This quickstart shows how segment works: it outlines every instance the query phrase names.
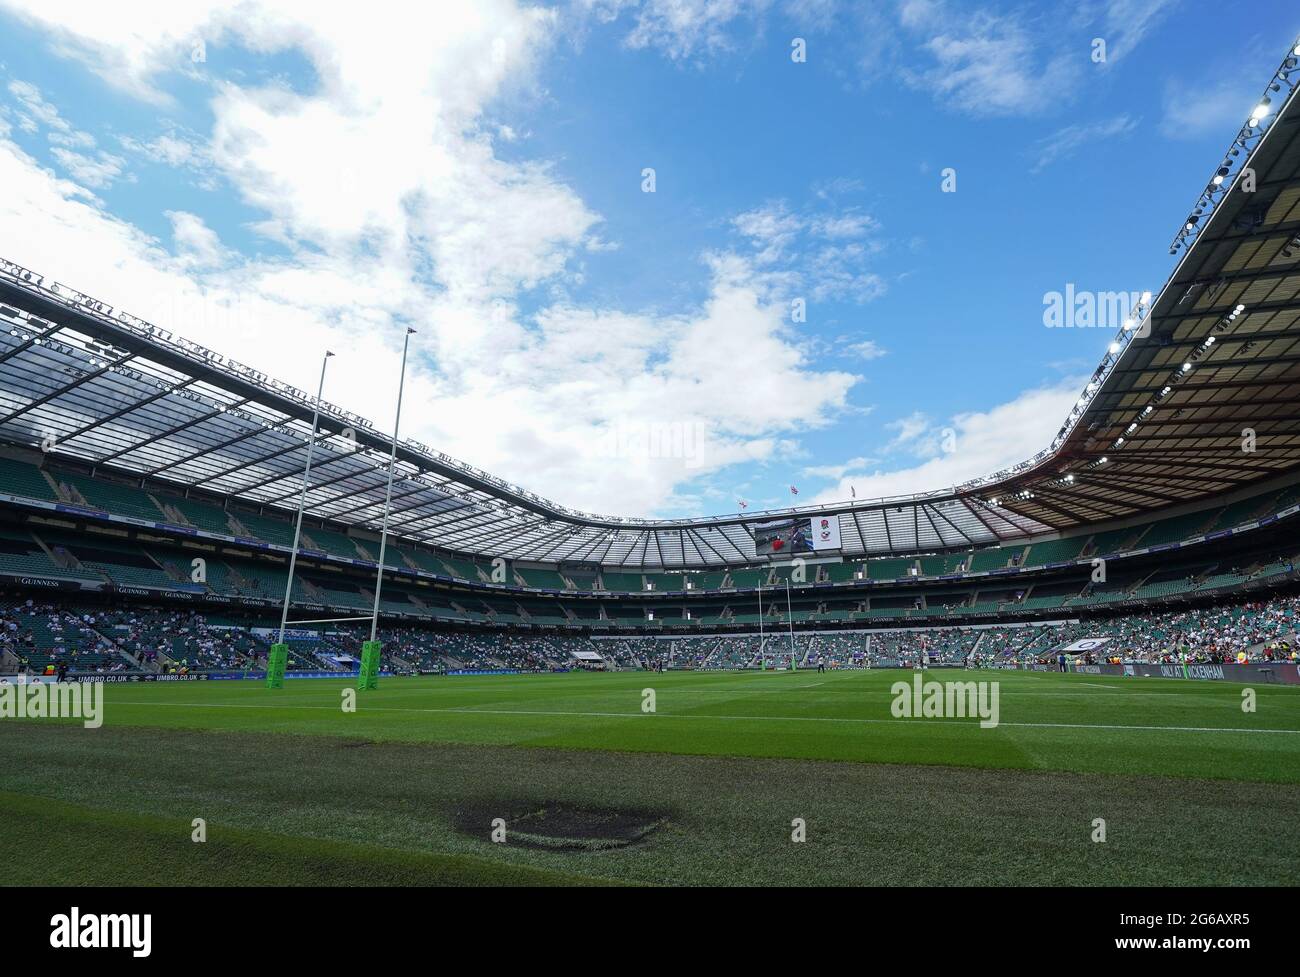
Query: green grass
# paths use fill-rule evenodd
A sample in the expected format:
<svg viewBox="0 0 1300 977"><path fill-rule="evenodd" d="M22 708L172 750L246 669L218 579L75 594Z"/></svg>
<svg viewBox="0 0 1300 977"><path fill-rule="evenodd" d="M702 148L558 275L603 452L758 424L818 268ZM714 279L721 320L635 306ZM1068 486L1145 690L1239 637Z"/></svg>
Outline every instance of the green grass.
<svg viewBox="0 0 1300 977"><path fill-rule="evenodd" d="M42 798L0 793L0 833L11 839L24 837L22 856L7 874L6 885L45 885L71 879L82 885L387 885L500 885L517 886L601 884L599 879L517 865L503 865L470 856L405 852L372 845L296 837L224 825L201 843L193 841L193 822L134 813L129 815Z"/></svg>
<svg viewBox="0 0 1300 977"><path fill-rule="evenodd" d="M628 882L632 883L955 884L1297 884L1294 851L1300 824L1300 687L1258 686L1256 712L1242 712L1242 687L1224 683L1070 675L933 670L927 678L1000 682L1000 726L984 730L973 720L899 720L890 715L891 683L912 680L911 672L601 674L395 679L359 696L355 714L341 711L344 682L302 680L275 691L244 682L109 686L102 730L55 722L0 722L6 754L0 778L0 830L40 842L19 846L14 881L350 884ZM532 846L490 841L491 823L559 809L633 813L656 829L623 849L599 842ZM209 822L206 845L189 842L194 817ZM790 842L793 818L807 821L807 843ZM1107 842L1090 841L1095 818L1107 820ZM641 711L645 688L656 690L656 712Z"/></svg>

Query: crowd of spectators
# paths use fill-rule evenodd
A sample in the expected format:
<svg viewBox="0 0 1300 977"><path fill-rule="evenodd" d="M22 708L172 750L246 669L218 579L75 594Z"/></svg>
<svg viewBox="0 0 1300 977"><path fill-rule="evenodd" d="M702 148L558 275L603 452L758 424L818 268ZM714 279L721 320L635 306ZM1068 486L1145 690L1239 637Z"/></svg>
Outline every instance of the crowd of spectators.
<svg viewBox="0 0 1300 977"><path fill-rule="evenodd" d="M132 666L96 628L101 616L94 611L81 611L29 599L0 609L0 660L12 654L17 670L35 672L61 666L79 672L103 672L127 670Z"/></svg>
<svg viewBox="0 0 1300 977"><path fill-rule="evenodd" d="M432 630L408 625L380 629L385 669L398 672L510 669L544 671L581 667L728 669L788 667L792 658L799 667L854 668L917 664L1018 665L1055 662L1063 651L1084 638L1099 639L1081 658L1090 662L1140 663L1297 661L1300 597L1276 597L1259 601L1125 615L1071 623L799 633L782 632L759 635L689 635L594 638L586 636ZM274 631L263 618L213 617L190 610L145 607L108 610L27 599L0 604L0 660L12 668L38 670L60 664L75 672L127 670L166 671L254 670L263 667ZM369 630L357 623L323 627L290 641L290 669L353 670Z"/></svg>

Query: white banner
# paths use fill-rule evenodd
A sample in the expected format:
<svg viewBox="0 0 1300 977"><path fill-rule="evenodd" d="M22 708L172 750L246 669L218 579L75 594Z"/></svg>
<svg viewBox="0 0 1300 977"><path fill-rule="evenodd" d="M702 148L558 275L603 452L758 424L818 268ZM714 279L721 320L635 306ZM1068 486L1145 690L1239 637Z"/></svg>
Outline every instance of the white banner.
<svg viewBox="0 0 1300 977"><path fill-rule="evenodd" d="M1111 637L1092 637L1079 640L1061 649L1062 652L1076 654L1095 650L1100 648L1111 641Z"/></svg>

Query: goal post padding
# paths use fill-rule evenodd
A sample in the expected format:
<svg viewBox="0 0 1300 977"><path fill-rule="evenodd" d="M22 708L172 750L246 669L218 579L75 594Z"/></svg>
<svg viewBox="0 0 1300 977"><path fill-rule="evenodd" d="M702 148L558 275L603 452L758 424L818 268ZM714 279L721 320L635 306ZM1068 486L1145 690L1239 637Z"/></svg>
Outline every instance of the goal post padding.
<svg viewBox="0 0 1300 977"><path fill-rule="evenodd" d="M282 688L287 665L288 645L284 643L278 643L271 646L267 661L266 684L267 688Z"/></svg>
<svg viewBox="0 0 1300 977"><path fill-rule="evenodd" d="M358 689L364 690L377 688L380 666L380 658L382 643L377 641L363 641L361 663L358 678Z"/></svg>

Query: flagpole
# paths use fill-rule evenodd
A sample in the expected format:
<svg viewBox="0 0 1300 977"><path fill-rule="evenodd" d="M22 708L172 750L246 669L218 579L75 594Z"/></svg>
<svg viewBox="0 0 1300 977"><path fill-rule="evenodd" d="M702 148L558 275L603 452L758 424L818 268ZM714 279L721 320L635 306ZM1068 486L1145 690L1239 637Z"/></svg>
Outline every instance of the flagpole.
<svg viewBox="0 0 1300 977"><path fill-rule="evenodd" d="M312 430L309 439L296 518L294 535L277 644L283 644L287 622L291 592L299 546L303 516L315 442L317 435L320 407L327 362L334 354L328 350L324 353L313 413Z"/></svg>
<svg viewBox="0 0 1300 977"><path fill-rule="evenodd" d="M392 489L395 470L395 459L399 435L405 373L410 335L416 331L408 326L405 337L401 365L396 413L381 530L381 539L370 636L371 643L376 640L385 556L387 532L390 512Z"/></svg>

